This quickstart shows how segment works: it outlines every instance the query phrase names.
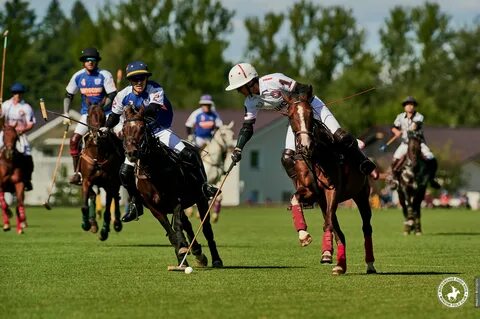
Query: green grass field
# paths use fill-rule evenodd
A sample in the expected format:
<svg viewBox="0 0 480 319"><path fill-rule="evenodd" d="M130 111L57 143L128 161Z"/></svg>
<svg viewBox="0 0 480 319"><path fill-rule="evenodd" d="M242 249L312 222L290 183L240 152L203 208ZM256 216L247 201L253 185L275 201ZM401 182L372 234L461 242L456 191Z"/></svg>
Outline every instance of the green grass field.
<svg viewBox="0 0 480 319"><path fill-rule="evenodd" d="M480 212L457 210L425 210L423 217L424 236L402 236L401 214L399 210L375 211L373 218L374 240L377 275L366 275L360 217L355 210L339 210L339 219L347 238L348 273L336 278L330 274L332 266L319 264L322 220L319 212L310 210L306 214L314 241L309 247L300 248L289 214L284 207L258 208L228 208L223 210L219 223L214 225L219 251L226 267L222 269L197 269L190 275L178 272L167 272L167 266L174 264L176 260L162 228L150 214L144 215L139 222L126 223L121 233L112 233L107 242L100 242L94 234L80 230L80 209L55 207L51 212L41 208L27 209L29 227L24 235L17 235L14 230L0 234L0 318L390 318L480 318L480 308L474 308L474 278L480 276ZM471 292L467 302L459 308L447 308L438 301L436 290L441 281L450 276L458 276L467 282ZM195 230L200 223L193 219ZM199 242L206 243L202 234Z"/></svg>

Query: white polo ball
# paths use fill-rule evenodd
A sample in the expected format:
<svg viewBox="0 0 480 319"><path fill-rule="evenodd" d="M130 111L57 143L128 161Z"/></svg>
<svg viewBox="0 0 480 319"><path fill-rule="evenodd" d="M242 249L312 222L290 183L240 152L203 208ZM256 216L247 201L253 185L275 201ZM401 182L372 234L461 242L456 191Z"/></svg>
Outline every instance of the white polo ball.
<svg viewBox="0 0 480 319"><path fill-rule="evenodd" d="M184 271L186 275L187 274L191 274L193 272L193 268L191 267L186 267Z"/></svg>

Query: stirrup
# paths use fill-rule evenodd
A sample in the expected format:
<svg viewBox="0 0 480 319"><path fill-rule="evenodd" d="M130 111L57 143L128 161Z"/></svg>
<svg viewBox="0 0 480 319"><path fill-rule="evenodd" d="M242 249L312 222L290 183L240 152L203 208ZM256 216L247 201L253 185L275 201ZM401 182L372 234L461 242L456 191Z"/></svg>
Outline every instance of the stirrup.
<svg viewBox="0 0 480 319"><path fill-rule="evenodd" d="M69 183L75 185L82 185L82 176L80 172L75 172L73 176L70 179Z"/></svg>
<svg viewBox="0 0 480 319"><path fill-rule="evenodd" d="M132 200L129 204L128 211L121 219L124 222L129 222L135 220L139 221L139 216L143 215L143 206L142 204Z"/></svg>
<svg viewBox="0 0 480 319"><path fill-rule="evenodd" d="M207 183L206 183L202 185L202 191L205 197L209 198L209 199L214 197L219 190L219 194L222 192L216 187Z"/></svg>

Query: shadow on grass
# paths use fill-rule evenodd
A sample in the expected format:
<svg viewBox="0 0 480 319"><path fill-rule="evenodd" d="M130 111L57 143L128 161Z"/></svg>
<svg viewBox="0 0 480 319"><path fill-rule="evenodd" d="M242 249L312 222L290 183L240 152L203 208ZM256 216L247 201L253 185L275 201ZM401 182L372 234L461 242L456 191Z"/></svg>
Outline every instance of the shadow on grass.
<svg viewBox="0 0 480 319"><path fill-rule="evenodd" d="M378 272L377 275L385 275L404 276L408 276L421 275L419 276L428 275L458 275L462 273L456 272L449 272L429 271L422 271L414 272L410 271L406 271L404 272Z"/></svg>
<svg viewBox="0 0 480 319"><path fill-rule="evenodd" d="M480 236L480 232L446 232L443 232L439 233L433 233L427 235L436 236Z"/></svg>
<svg viewBox="0 0 480 319"><path fill-rule="evenodd" d="M299 266L260 266L247 266L249 265L243 266L237 266L231 265L233 266L225 266L218 268L206 267L208 268L195 268L202 271L207 270L247 270L252 269L250 270L269 269L298 269L305 268L307 267Z"/></svg>

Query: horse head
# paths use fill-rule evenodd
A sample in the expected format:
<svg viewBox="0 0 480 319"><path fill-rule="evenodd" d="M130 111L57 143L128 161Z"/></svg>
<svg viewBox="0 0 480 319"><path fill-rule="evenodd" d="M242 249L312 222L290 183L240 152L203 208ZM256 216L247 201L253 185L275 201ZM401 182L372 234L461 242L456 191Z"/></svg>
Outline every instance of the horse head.
<svg viewBox="0 0 480 319"><path fill-rule="evenodd" d="M407 156L409 161L412 168L415 168L421 156L421 149L422 133L419 131L415 130L411 130L407 132L408 136L408 147Z"/></svg>
<svg viewBox="0 0 480 319"><path fill-rule="evenodd" d="M125 152L127 157L130 162L135 162L139 159L140 155L140 145L145 133L144 108L140 108L139 110L135 110L132 106L128 106L125 110L124 114L125 118L122 130L124 138L124 142Z"/></svg>
<svg viewBox="0 0 480 319"><path fill-rule="evenodd" d="M89 101L87 102L89 106L88 108L87 123L89 126L97 129L105 125L106 119L105 113L103 109L103 103L90 103Z"/></svg>
<svg viewBox="0 0 480 319"><path fill-rule="evenodd" d="M227 125L223 125L218 128L215 132L213 139L214 140L221 146L223 152L225 152L229 149L233 149L234 148L236 144L234 138L234 132L232 128L233 128L234 122L232 121Z"/></svg>
<svg viewBox="0 0 480 319"><path fill-rule="evenodd" d="M296 148L296 152L310 157L312 155L313 147L312 135L313 127L313 111L311 106L307 100L299 98L298 96L286 93L282 93L283 99L288 105L287 113L290 125L295 135Z"/></svg>
<svg viewBox="0 0 480 319"><path fill-rule="evenodd" d="M15 128L17 124L13 125L15 126L5 125L4 124L3 131L4 155L6 160L12 160L15 150L15 145L18 138L18 135Z"/></svg>

